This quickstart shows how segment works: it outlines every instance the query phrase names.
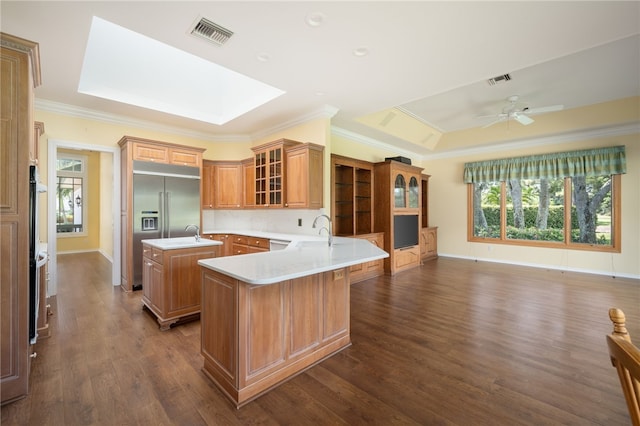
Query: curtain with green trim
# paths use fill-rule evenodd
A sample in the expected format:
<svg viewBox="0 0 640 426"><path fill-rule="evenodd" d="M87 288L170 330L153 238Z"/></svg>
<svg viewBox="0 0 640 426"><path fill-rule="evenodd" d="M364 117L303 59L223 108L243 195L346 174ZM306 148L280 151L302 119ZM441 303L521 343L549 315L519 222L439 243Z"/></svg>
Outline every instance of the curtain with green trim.
<svg viewBox="0 0 640 426"><path fill-rule="evenodd" d="M539 179L544 178L553 179L576 176L600 176L626 173L626 163L625 146L617 146L603 148L548 154L465 163L464 168L464 183L470 183L504 181L515 179L519 180L528 179Z"/></svg>

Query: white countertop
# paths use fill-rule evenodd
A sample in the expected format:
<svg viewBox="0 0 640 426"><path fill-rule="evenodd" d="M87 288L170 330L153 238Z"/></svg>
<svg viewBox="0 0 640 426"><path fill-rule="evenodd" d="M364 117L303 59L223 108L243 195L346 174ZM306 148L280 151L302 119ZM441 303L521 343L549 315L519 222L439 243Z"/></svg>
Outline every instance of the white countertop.
<svg viewBox="0 0 640 426"><path fill-rule="evenodd" d="M271 240L286 241L296 243L302 241L327 241L327 235L320 236L314 235L280 233L261 231L246 229L237 229L233 230L225 229L217 229L215 230L204 230L201 234L228 234L248 236L260 238L265 238Z"/></svg>
<svg viewBox="0 0 640 426"><path fill-rule="evenodd" d="M200 239L200 241L196 241L195 237L192 236L188 237L183 237L159 239L148 239L142 240L142 243L147 244L153 247L163 250L193 248L207 246L222 245L222 242L203 238Z"/></svg>
<svg viewBox="0 0 640 426"><path fill-rule="evenodd" d="M327 236L320 239L312 236L296 235L296 239L284 250L257 253L199 260L199 265L251 284L272 284L286 280L320 273L388 257L388 253L366 240L356 238L334 237L332 246L328 247ZM276 239L273 234L268 234L267 238ZM251 236L260 236L252 232ZM289 238L277 238L285 241Z"/></svg>

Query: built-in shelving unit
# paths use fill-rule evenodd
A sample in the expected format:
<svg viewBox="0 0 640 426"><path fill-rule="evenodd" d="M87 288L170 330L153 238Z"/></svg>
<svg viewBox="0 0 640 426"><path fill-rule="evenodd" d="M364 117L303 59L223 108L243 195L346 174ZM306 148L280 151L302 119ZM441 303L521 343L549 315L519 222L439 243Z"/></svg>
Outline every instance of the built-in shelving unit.
<svg viewBox="0 0 640 426"><path fill-rule="evenodd" d="M373 207L374 203L373 190L374 179L373 174L373 164L360 160L358 160L333 154L332 159L332 217L335 235L348 236L369 234L373 232L374 216Z"/></svg>

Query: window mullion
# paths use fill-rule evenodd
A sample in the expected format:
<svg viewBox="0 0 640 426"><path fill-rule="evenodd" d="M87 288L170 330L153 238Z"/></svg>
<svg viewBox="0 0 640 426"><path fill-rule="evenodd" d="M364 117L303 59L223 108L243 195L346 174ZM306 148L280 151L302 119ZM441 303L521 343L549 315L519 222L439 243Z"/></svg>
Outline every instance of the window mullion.
<svg viewBox="0 0 640 426"><path fill-rule="evenodd" d="M506 191L506 181L502 181L501 184L500 209L500 241L506 241L507 237L506 233L507 221L507 217L506 198L507 200Z"/></svg>
<svg viewBox="0 0 640 426"><path fill-rule="evenodd" d="M572 182L570 177L566 177L564 180L564 191L565 195L564 200L564 245L571 245L572 219L572 209L573 199L572 186Z"/></svg>

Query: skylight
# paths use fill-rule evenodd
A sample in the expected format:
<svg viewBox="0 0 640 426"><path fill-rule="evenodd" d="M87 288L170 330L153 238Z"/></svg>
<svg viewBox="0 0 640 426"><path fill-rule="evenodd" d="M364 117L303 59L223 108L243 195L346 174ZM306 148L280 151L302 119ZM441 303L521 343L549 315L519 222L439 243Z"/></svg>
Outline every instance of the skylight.
<svg viewBox="0 0 640 426"><path fill-rule="evenodd" d="M88 40L78 88L78 92L90 95L219 125L223 124L282 95L283 91L201 58L94 16Z"/></svg>

